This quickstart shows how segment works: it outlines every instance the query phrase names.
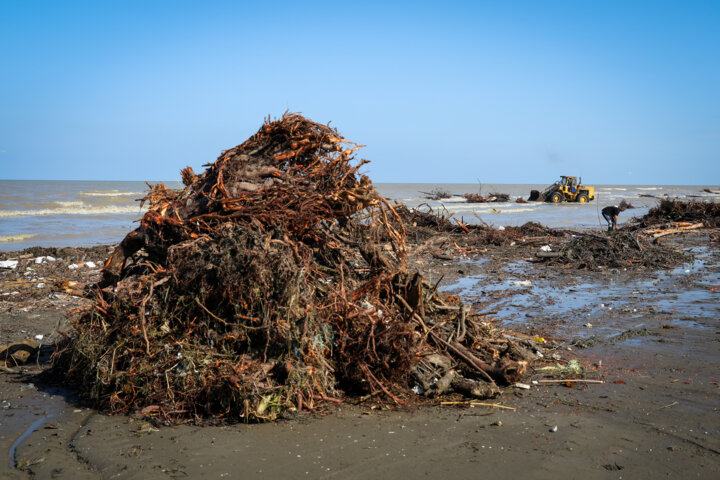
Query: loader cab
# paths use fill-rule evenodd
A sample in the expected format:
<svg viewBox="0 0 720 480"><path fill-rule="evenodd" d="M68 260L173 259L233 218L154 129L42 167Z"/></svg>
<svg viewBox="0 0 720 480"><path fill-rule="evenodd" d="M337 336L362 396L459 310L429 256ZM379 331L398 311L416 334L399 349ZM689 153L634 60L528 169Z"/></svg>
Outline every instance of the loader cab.
<svg viewBox="0 0 720 480"><path fill-rule="evenodd" d="M578 189L579 183L578 185L577 177L571 176L561 176L561 182L560 180L561 187L560 189L566 197L567 201L573 201Z"/></svg>
<svg viewBox="0 0 720 480"><path fill-rule="evenodd" d="M575 191L577 187L577 179L576 177L568 176L561 176L561 185L571 192Z"/></svg>

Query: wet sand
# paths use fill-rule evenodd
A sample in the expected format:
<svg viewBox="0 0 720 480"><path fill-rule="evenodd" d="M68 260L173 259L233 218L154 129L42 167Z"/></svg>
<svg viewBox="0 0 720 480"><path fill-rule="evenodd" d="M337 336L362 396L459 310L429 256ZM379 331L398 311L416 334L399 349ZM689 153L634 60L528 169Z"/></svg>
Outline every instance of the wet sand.
<svg viewBox="0 0 720 480"><path fill-rule="evenodd" d="M530 389L509 388L491 403L513 408L426 405L407 410L375 408L370 404L344 406L323 416L309 414L271 424L216 426L155 426L136 416L108 416L75 403L70 393L40 385L32 375L41 367L27 366L22 373L0 374L0 447L7 461L0 465L0 478L393 478L411 476L472 478L520 476L530 478L719 478L720 466L720 292L711 288L720 285L720 251L710 245L706 231L675 238L677 248L692 249L697 261L667 272L609 270L596 272L579 272L530 264L531 252L514 249L492 249L481 257L447 261L425 258L412 258L432 282L444 275L445 290L460 294L480 312L489 312L508 328L553 340L544 348L545 356L562 355L563 361L576 358L604 384L532 384ZM54 340L53 330L76 299L57 296L49 303L3 304L0 343L16 340L44 331L43 344ZM536 371L527 380L543 378ZM33 425L35 429L17 442Z"/></svg>

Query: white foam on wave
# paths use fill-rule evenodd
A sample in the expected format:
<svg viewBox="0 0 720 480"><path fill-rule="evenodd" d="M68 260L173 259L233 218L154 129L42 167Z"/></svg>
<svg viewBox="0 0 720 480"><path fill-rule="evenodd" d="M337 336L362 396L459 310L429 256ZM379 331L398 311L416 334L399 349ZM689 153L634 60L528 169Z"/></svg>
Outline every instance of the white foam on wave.
<svg viewBox="0 0 720 480"><path fill-rule="evenodd" d="M453 204L450 208L455 212L467 212L490 213L508 213L506 214L536 211L542 207L539 205L534 207L526 206L528 204L496 203L486 203L482 204L472 203L467 203L463 204Z"/></svg>
<svg viewBox="0 0 720 480"><path fill-rule="evenodd" d="M30 216L67 215L106 215L125 214L140 213L144 210L136 205L132 206L121 206L75 207L71 206L47 209L21 210L0 210L0 218L6 218Z"/></svg>
<svg viewBox="0 0 720 480"><path fill-rule="evenodd" d="M663 188L661 187L639 187L636 189L641 190L660 190Z"/></svg>
<svg viewBox="0 0 720 480"><path fill-rule="evenodd" d="M440 200L441 203L468 203L466 198L461 196L453 196L448 198Z"/></svg>
<svg viewBox="0 0 720 480"><path fill-rule="evenodd" d="M0 243L12 243L25 241L39 236L35 234L14 234L12 235L0 235Z"/></svg>
<svg viewBox="0 0 720 480"><path fill-rule="evenodd" d="M142 192L128 191L108 190L106 191L95 191L81 192L80 195L85 196L97 197L116 196L143 196L146 194Z"/></svg>
<svg viewBox="0 0 720 480"><path fill-rule="evenodd" d="M81 207L83 206L83 202L79 201L56 201L52 203L60 207L67 207L65 208L74 207Z"/></svg>

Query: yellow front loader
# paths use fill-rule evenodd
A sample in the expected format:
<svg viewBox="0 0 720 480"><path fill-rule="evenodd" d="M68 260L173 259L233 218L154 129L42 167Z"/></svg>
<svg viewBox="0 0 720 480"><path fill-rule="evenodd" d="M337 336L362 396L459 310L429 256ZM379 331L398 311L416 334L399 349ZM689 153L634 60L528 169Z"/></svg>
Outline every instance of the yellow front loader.
<svg viewBox="0 0 720 480"><path fill-rule="evenodd" d="M531 191L529 201L543 201L555 203L570 202L586 203L595 199L594 187L583 185L575 176L561 176L559 181L551 185L541 193L536 190Z"/></svg>

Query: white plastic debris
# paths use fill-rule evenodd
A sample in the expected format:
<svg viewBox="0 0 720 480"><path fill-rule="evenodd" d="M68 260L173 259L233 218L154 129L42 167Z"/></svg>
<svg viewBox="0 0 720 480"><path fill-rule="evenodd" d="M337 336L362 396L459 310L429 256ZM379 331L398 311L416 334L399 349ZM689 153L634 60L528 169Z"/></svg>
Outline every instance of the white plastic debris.
<svg viewBox="0 0 720 480"><path fill-rule="evenodd" d="M523 286L530 287L532 284L530 280L520 280L516 281L513 281L513 285L518 286Z"/></svg>
<svg viewBox="0 0 720 480"><path fill-rule="evenodd" d="M43 288L45 287L45 283L41 282L40 282L35 286L38 288Z"/></svg>
<svg viewBox="0 0 720 480"><path fill-rule="evenodd" d="M521 389L529 389L531 388L530 385L518 382L513 385L513 387Z"/></svg>
<svg viewBox="0 0 720 480"><path fill-rule="evenodd" d="M588 322L589 323L584 324L584 326L588 328L592 328L593 326L592 324Z"/></svg>
<svg viewBox="0 0 720 480"><path fill-rule="evenodd" d="M550 430L550 432L557 432L558 428L557 426L553 426Z"/></svg>
<svg viewBox="0 0 720 480"><path fill-rule="evenodd" d="M39 264L43 264L49 262L53 262L57 260L54 257L50 256L40 256L36 258L34 263Z"/></svg>
<svg viewBox="0 0 720 480"><path fill-rule="evenodd" d="M37 336L36 334L34 338L39 341L43 340L44 336L45 335L39 334Z"/></svg>
<svg viewBox="0 0 720 480"><path fill-rule="evenodd" d="M72 270L77 269L80 267L76 264L70 264L69 266L68 264L68 269Z"/></svg>
<svg viewBox="0 0 720 480"><path fill-rule="evenodd" d="M94 262L90 261L89 261L85 263L85 266L88 268L96 268L96 264Z"/></svg>
<svg viewBox="0 0 720 480"><path fill-rule="evenodd" d="M505 229L505 227L503 226L498 226L497 229L501 231L504 231Z"/></svg>
<svg viewBox="0 0 720 480"><path fill-rule="evenodd" d="M541 247L540 246L540 250L544 252L550 252L551 250L551 249L550 245L545 245Z"/></svg>
<svg viewBox="0 0 720 480"><path fill-rule="evenodd" d="M14 269L18 266L18 261L16 260L3 260L5 261L0 261L0 268L10 269Z"/></svg>

